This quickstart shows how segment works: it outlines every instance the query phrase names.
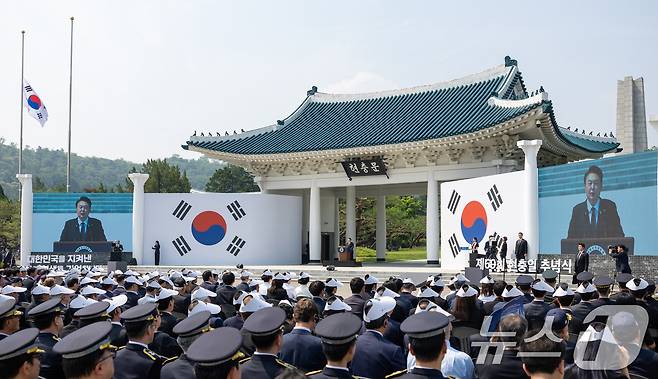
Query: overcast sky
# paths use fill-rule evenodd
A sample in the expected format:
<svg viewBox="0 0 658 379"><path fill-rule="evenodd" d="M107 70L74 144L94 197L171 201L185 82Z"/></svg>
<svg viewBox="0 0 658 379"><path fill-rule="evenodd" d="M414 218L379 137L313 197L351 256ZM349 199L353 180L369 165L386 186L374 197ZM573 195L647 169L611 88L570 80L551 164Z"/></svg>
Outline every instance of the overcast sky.
<svg viewBox="0 0 658 379"><path fill-rule="evenodd" d="M321 92L360 92L414 86L458 78L503 63L505 54L517 59L529 91L542 85L553 100L559 124L603 132L615 131L616 81L628 75L644 77L648 117L658 112L658 1L451 1L237 1L165 0L59 1L1 1L0 7L0 137L15 143L19 138L20 76L20 30L26 30L25 76L48 108L51 117L44 128L26 115L24 126L25 145L66 149L68 106L69 18L74 15L73 128L72 150L77 154L139 161L176 154L194 158L200 155L183 151L179 146L196 130L218 132L256 129L288 116L303 100L307 89L316 84ZM649 145L658 145L657 134L650 129Z"/></svg>

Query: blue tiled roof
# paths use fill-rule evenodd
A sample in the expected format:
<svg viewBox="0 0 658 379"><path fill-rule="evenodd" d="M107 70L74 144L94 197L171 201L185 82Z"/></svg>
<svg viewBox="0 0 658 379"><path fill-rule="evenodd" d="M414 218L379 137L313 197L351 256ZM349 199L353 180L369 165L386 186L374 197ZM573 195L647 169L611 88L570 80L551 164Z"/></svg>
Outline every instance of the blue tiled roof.
<svg viewBox="0 0 658 379"><path fill-rule="evenodd" d="M521 75L513 66L491 71L491 76L452 86L435 87L431 86L421 87L416 91L384 93L379 96L352 97L341 95L336 96L311 92L303 104L280 126L242 137L230 138L195 139L186 143L183 148L195 147L227 153L251 155L315 151L384 145L435 139L471 133L502 123L541 106L548 106L552 113L550 102L538 103L516 107L502 107L488 104L487 100L494 94L504 99L510 99L513 95L510 87L520 81L523 86ZM609 151L616 146L565 136L564 141L593 152Z"/></svg>

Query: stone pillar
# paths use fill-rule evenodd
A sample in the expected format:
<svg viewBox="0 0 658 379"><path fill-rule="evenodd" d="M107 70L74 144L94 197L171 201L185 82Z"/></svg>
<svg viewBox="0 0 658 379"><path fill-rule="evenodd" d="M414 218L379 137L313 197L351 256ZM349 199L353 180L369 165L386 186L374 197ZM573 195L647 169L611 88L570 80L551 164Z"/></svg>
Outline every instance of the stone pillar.
<svg viewBox="0 0 658 379"><path fill-rule="evenodd" d="M338 247L341 246L340 235L340 206L339 197L336 195L334 195L334 232L335 230L334 237L334 244L335 248L331 255L335 258L334 259L338 260Z"/></svg>
<svg viewBox="0 0 658 379"><path fill-rule="evenodd" d="M144 203L145 199L144 192L144 185L150 176L148 174L136 173L132 173L127 176L133 183L133 204L132 227L132 243L133 257L137 262L137 264L144 264Z"/></svg>
<svg viewBox="0 0 658 379"><path fill-rule="evenodd" d="M17 174L16 176L21 184L21 223L20 230L21 234L20 241L20 262L22 266L28 266L32 248L32 227L33 205L32 174Z"/></svg>
<svg viewBox="0 0 658 379"><path fill-rule="evenodd" d="M519 231L523 233L528 243L528 259L537 259L539 251L539 232L538 209L538 179L537 156L539 150L542 144L542 140L522 140L517 142L517 146L523 150L525 155L524 174L524 186L525 228Z"/></svg>
<svg viewBox="0 0 658 379"><path fill-rule="evenodd" d="M309 229L309 255L310 263L319 263L321 260L321 200L320 189L315 182L311 184L310 192Z"/></svg>
<svg viewBox="0 0 658 379"><path fill-rule="evenodd" d="M345 247L348 243L346 239L351 238L355 244L355 248L356 246L356 205L356 191L354 186L347 186L346 189L346 210L345 212L346 224Z"/></svg>
<svg viewBox="0 0 658 379"><path fill-rule="evenodd" d="M378 195L376 200L377 204L376 217L376 256L378 262L384 262L386 257L386 250L387 242L386 238L387 234L386 227L386 196L382 195Z"/></svg>
<svg viewBox="0 0 658 379"><path fill-rule="evenodd" d="M426 222L426 234L427 256L427 264L439 264L439 248L440 244L439 215L439 187L438 183L435 179L432 171L428 171L427 199Z"/></svg>

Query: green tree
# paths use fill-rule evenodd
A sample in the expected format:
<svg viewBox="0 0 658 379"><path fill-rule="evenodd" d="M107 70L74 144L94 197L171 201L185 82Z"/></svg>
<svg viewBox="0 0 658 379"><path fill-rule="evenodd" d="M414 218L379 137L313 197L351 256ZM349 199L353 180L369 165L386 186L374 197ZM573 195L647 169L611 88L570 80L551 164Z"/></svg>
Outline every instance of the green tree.
<svg viewBox="0 0 658 379"><path fill-rule="evenodd" d="M209 192L233 193L244 192L254 192L259 191L259 188L254 181L254 177L241 167L232 165L228 165L215 171L208 181L204 189Z"/></svg>
<svg viewBox="0 0 658 379"><path fill-rule="evenodd" d="M0 199L0 242L6 245L9 249L15 249L19 246L20 240L20 205L18 201L12 201L5 199Z"/></svg>
<svg viewBox="0 0 658 379"><path fill-rule="evenodd" d="M2 186L0 184L0 201L7 200L7 198L4 192L4 190Z"/></svg>
<svg viewBox="0 0 658 379"><path fill-rule="evenodd" d="M149 173L149 178L145 185L145 192L154 193L186 193L190 191L191 187L190 183L185 171L181 174L180 169L176 166L169 165L166 159L158 159L156 160L148 160L142 167L141 173ZM130 191L132 191L132 182L130 182Z"/></svg>

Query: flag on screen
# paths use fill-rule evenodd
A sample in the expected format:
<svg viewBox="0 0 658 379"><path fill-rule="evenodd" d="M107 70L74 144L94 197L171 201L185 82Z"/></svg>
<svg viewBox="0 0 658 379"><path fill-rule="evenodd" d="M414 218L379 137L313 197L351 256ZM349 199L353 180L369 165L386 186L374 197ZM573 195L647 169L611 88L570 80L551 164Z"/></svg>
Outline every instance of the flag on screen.
<svg viewBox="0 0 658 379"><path fill-rule="evenodd" d="M29 114L38 121L41 125L43 127L48 118L48 114L47 110L45 106L40 98L28 82L24 80L23 83L23 90L24 104L27 109Z"/></svg>

